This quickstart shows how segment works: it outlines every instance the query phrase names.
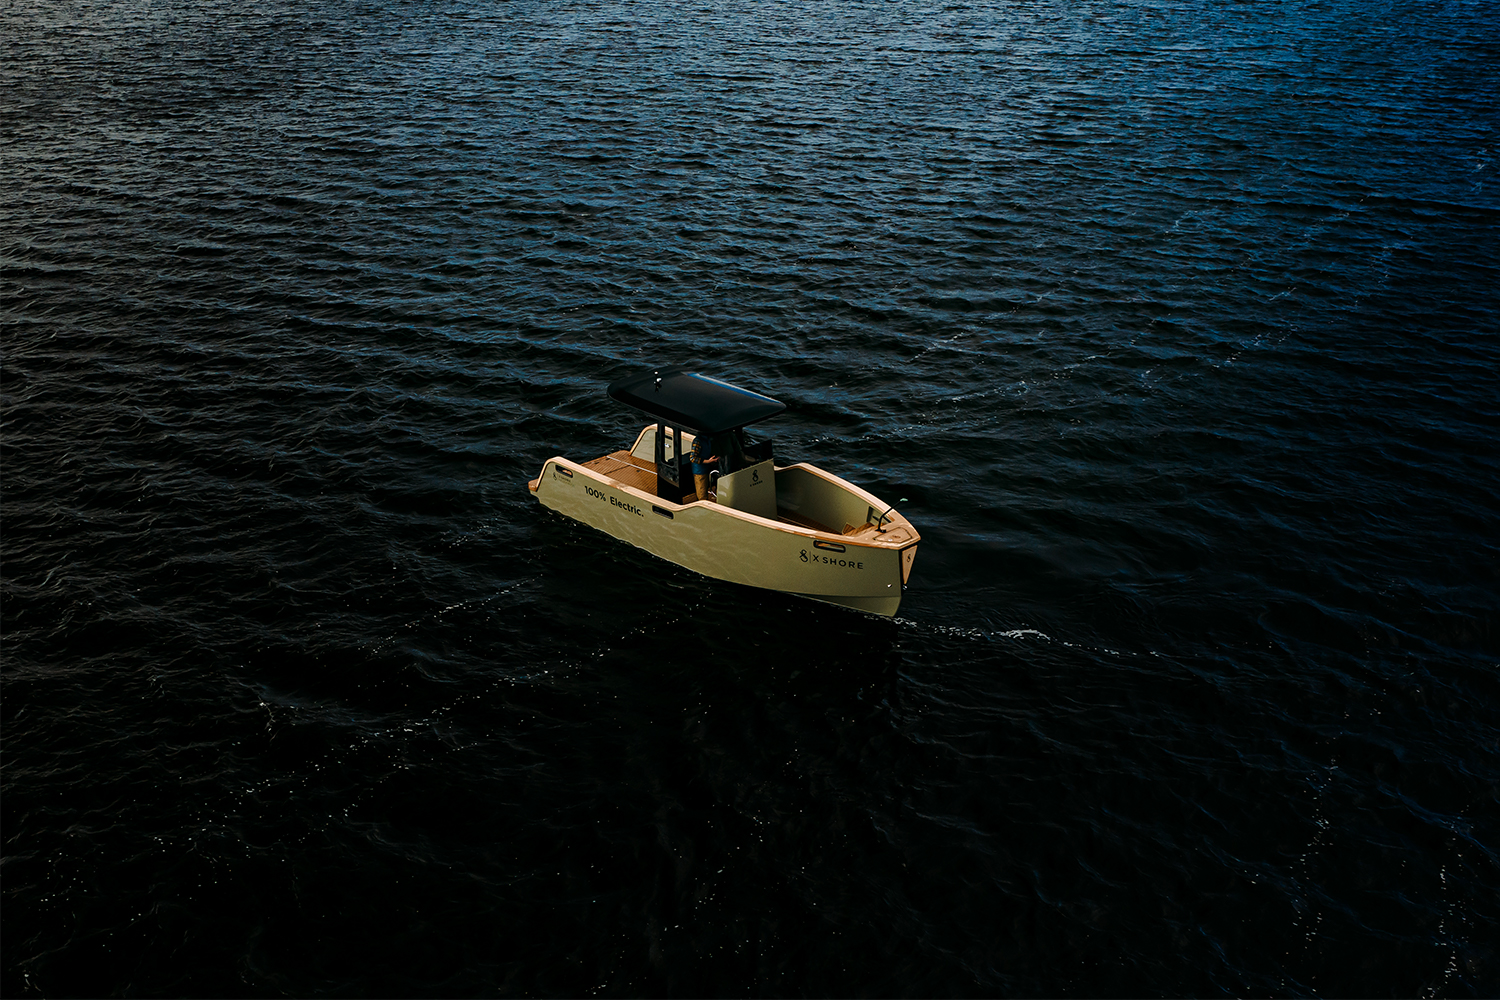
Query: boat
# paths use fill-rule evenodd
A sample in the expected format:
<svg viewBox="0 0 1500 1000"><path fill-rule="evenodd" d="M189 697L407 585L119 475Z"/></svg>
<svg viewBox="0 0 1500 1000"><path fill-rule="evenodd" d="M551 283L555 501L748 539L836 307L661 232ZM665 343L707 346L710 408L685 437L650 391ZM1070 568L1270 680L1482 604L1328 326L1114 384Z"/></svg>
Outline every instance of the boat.
<svg viewBox="0 0 1500 1000"><path fill-rule="evenodd" d="M908 583L920 536L907 519L876 496L808 462L777 463L772 440L752 440L745 429L786 409L785 403L714 378L676 368L664 368L614 381L607 394L651 418L629 447L581 463L559 456L548 459L528 488L541 505L705 577L796 595L879 615L895 615Z"/></svg>

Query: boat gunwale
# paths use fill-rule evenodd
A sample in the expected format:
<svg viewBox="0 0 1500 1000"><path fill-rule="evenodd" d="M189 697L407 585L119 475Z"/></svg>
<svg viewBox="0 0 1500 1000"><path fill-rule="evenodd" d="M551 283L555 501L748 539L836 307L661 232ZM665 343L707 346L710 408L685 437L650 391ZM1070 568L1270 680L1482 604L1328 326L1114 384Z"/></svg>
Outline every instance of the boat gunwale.
<svg viewBox="0 0 1500 1000"><path fill-rule="evenodd" d="M907 519L892 508L886 510L891 516L885 523L892 526L905 528L911 537L901 542L885 541L881 532L870 538L863 538L832 531L818 531L776 519L768 518L706 500L695 500L690 503L677 503L622 483L564 456L558 455L544 461L541 475L527 484L531 492L536 493L549 465L557 464L575 473L579 473L656 506L675 512L697 508L704 508L721 515L732 516L793 535L811 539L831 541L846 546L901 552L921 542L920 535ZM865 500L876 510L890 505L852 483L807 462L798 462L787 466L775 467L777 472L792 469L800 469L831 482Z"/></svg>

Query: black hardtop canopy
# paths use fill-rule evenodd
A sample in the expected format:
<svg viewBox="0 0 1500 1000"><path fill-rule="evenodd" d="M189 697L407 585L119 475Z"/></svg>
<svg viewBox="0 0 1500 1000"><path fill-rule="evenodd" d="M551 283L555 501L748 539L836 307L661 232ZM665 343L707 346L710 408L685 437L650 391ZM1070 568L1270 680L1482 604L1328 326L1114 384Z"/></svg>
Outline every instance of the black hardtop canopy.
<svg viewBox="0 0 1500 1000"><path fill-rule="evenodd" d="M674 368L665 368L619 380L608 386L610 397L642 410L668 424L699 434L713 435L739 428L777 414L787 408L783 402L715 379Z"/></svg>

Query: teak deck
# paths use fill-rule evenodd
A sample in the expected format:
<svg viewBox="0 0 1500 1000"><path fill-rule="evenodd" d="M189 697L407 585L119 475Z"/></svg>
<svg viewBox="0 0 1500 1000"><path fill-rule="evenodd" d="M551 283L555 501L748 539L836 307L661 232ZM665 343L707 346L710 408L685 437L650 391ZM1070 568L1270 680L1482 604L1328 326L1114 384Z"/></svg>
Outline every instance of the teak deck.
<svg viewBox="0 0 1500 1000"><path fill-rule="evenodd" d="M641 490L653 496L657 494L657 478L654 466L624 450L620 450L588 462L582 463L583 467L597 472L625 486Z"/></svg>

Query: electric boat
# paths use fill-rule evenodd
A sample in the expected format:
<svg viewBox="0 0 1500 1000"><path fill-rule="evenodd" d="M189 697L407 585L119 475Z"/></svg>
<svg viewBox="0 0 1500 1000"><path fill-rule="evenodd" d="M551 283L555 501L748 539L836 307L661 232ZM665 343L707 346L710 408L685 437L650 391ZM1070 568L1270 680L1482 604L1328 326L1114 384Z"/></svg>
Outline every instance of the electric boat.
<svg viewBox="0 0 1500 1000"><path fill-rule="evenodd" d="M651 418L630 447L584 462L553 456L527 487L543 505L666 560L711 578L802 596L879 615L895 615L909 578L920 535L895 508L855 485L804 461L777 466L771 440L751 440L744 428L785 410L783 402L712 378L673 367L625 378L608 385L608 395Z"/></svg>

